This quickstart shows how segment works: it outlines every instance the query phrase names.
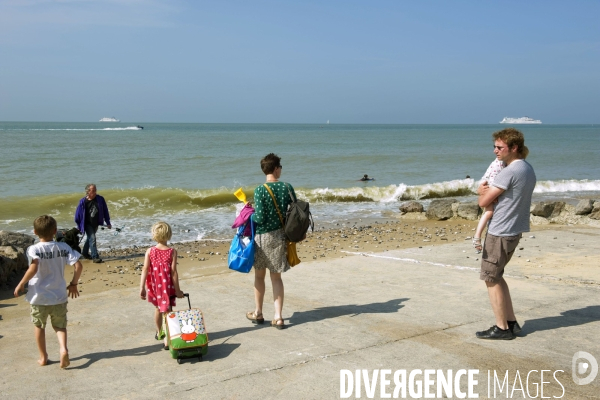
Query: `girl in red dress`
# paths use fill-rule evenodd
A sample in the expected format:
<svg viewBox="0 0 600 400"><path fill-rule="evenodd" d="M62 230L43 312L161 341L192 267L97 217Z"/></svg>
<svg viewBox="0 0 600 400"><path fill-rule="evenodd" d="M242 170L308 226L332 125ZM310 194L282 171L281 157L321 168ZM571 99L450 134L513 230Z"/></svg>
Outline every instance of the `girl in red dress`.
<svg viewBox="0 0 600 400"><path fill-rule="evenodd" d="M172 233L171 227L166 222L158 222L153 225L151 230L153 238L158 244L147 250L141 276L140 287L140 296L142 300L146 299L156 307L154 317L157 329L155 339L159 340L164 339L164 349L168 350L167 340L163 326L164 314L170 311L175 304L175 297L179 298L183 298L183 293L180 289L179 285L177 269L177 251L166 244L171 239Z"/></svg>

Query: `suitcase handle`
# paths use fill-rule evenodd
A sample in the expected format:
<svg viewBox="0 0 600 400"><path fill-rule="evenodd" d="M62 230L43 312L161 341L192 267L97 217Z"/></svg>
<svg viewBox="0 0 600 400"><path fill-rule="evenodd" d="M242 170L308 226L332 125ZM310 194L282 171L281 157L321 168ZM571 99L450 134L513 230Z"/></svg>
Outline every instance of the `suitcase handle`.
<svg viewBox="0 0 600 400"><path fill-rule="evenodd" d="M189 293L184 293L183 296L186 297L187 297L189 309L191 309L191 305L189 297ZM177 297L175 296L170 296L170 299L174 299Z"/></svg>

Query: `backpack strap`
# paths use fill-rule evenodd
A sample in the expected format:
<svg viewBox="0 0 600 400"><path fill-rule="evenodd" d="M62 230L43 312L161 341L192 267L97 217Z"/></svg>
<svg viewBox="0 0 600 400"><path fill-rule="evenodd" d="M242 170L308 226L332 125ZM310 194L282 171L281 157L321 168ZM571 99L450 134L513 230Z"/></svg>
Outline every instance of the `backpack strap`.
<svg viewBox="0 0 600 400"><path fill-rule="evenodd" d="M266 188L270 195L273 200L274 204L283 228L285 227L284 221L277 204L275 197L273 193L267 184L266 183L262 185Z"/></svg>
<svg viewBox="0 0 600 400"><path fill-rule="evenodd" d="M297 199L296 197L295 199L291 192L289 185L286 182L285 185L288 190L288 192L290 196L292 203L294 203L298 200Z"/></svg>

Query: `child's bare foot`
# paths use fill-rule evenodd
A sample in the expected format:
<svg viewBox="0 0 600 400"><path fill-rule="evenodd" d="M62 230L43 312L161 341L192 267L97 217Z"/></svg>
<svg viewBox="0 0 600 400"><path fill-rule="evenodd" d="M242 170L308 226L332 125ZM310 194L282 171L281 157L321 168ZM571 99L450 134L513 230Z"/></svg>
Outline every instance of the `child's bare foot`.
<svg viewBox="0 0 600 400"><path fill-rule="evenodd" d="M61 352L60 357L60 368L67 368L70 364L70 362L68 352Z"/></svg>
<svg viewBox="0 0 600 400"><path fill-rule="evenodd" d="M46 366L48 362L48 358L47 353L45 356L41 358L37 361L40 366Z"/></svg>

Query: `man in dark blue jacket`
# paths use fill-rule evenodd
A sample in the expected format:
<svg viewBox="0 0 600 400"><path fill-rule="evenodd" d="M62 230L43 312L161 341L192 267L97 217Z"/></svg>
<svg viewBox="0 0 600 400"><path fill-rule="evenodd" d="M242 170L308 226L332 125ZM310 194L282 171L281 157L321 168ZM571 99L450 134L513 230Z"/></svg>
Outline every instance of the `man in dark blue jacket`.
<svg viewBox="0 0 600 400"><path fill-rule="evenodd" d="M92 259L95 264L103 262L98 253L96 243L96 233L99 226L106 226L111 229L110 217L106 203L103 197L96 193L97 189L95 184L88 184L85 189L86 193L85 197L81 199L76 209L75 216L75 222L80 232L85 232L86 236L86 241L83 247L82 256L87 259Z"/></svg>

